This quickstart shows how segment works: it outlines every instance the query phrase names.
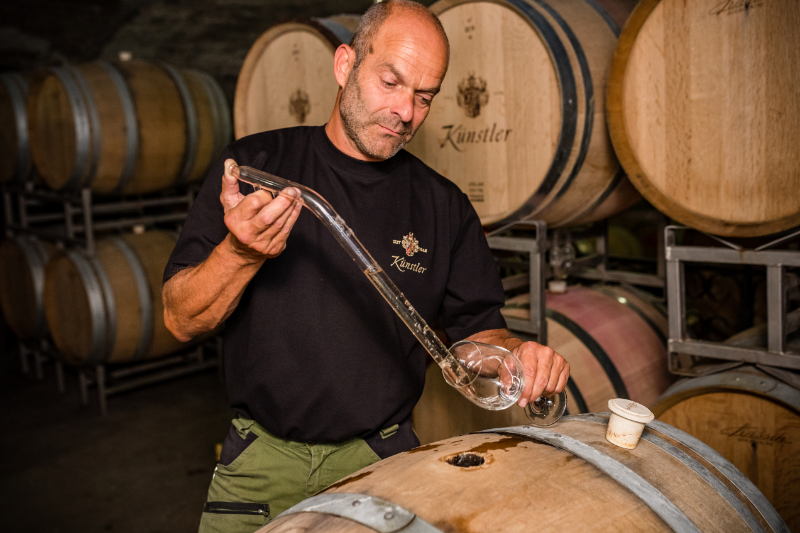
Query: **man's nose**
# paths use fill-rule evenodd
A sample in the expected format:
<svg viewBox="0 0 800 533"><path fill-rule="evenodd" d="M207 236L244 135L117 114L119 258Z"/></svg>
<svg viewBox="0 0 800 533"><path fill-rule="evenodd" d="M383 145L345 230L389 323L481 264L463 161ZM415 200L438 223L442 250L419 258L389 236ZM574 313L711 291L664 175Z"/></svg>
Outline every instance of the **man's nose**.
<svg viewBox="0 0 800 533"><path fill-rule="evenodd" d="M402 122L407 123L412 120L414 112L414 94L409 95L404 92L398 95L395 99L391 110L394 114L398 115Z"/></svg>

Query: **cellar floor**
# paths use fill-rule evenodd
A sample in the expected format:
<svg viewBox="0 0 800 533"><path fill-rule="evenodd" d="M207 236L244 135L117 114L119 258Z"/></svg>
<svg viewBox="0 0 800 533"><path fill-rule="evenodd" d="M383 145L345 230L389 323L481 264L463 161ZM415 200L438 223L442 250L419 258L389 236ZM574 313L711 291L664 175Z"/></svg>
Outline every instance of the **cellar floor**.
<svg viewBox="0 0 800 533"><path fill-rule="evenodd" d="M77 375L69 371L66 376L67 392L63 396L57 392L54 365L46 366L43 382L21 373L15 343L4 335L0 360L0 419L2 423L0 446L3 467L0 473L0 529L7 533L106 532L121 533L196 532L207 490L215 465L215 444L224 440L231 417L218 373L211 370L110 397L107 417L100 416L96 395L87 407L80 404Z"/></svg>

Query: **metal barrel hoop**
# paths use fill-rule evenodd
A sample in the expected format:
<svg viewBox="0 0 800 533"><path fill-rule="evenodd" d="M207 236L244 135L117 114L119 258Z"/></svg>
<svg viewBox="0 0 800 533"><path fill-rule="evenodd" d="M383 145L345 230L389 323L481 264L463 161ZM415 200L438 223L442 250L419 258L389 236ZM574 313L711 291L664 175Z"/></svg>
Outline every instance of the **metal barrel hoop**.
<svg viewBox="0 0 800 533"><path fill-rule="evenodd" d="M215 155L220 154L230 141L233 136L231 118L226 98L221 88L214 78L206 73L194 71L194 74L204 81L204 87L209 94L209 98L212 103L212 116L214 116L214 143Z"/></svg>
<svg viewBox="0 0 800 533"><path fill-rule="evenodd" d="M90 309L92 337L91 347L87 362L92 365L101 363L107 358L108 354L106 350L107 346L106 335L107 330L105 308L102 286L98 280L94 269L88 259L82 252L75 250L65 252L77 270L85 289Z"/></svg>
<svg viewBox="0 0 800 533"><path fill-rule="evenodd" d="M121 72L107 61L98 61L99 65L106 70L115 86L122 106L125 121L126 143L126 151L123 166L118 183L113 192L120 194L125 191L134 173L139 146L139 136L138 121L133 96L130 89Z"/></svg>
<svg viewBox="0 0 800 533"><path fill-rule="evenodd" d="M389 501L373 496L362 494L340 493L327 493L316 495L303 501L280 514L275 520L294 514L306 512L329 514L350 520L380 533L443 533L439 529L426 522L411 511Z"/></svg>
<svg viewBox="0 0 800 533"><path fill-rule="evenodd" d="M542 442L569 452L598 468L607 475L629 490L656 513L674 532L694 532L699 533L699 529L680 509L655 487L643 478L621 463L600 451L574 438L539 427L527 426L521 426L486 430L477 433L496 433L520 436Z"/></svg>
<svg viewBox="0 0 800 533"><path fill-rule="evenodd" d="M133 274L137 289L141 311L141 331L137 347L132 359L134 361L138 361L143 359L150 348L153 337L153 314L152 297L146 273L141 262L135 252L126 241L118 237L113 237L109 239L122 253L126 258Z"/></svg>
<svg viewBox="0 0 800 533"><path fill-rule="evenodd" d="M112 287L104 268L96 256L90 255L86 258L93 269L101 290L105 312L105 321L104 350L103 361L107 360L112 354L116 341L117 324L116 305Z"/></svg>
<svg viewBox="0 0 800 533"><path fill-rule="evenodd" d="M642 435L641 439L651 443L677 459L692 470L707 483L730 504L748 525L752 531L761 533L765 532L755 517L739 498L714 474L698 461L682 450L651 433L645 430ZM608 425L608 419L594 414L586 414L574 416L570 418L584 421L601 425ZM609 415L611 413L600 413Z"/></svg>
<svg viewBox="0 0 800 533"><path fill-rule="evenodd" d="M647 422L644 436L653 431L660 433L681 444L700 456L736 487L752 504L756 508L773 531L780 533L789 533L789 530L783 519L759 489L738 469L718 452L698 439L679 429L658 420ZM569 418L585 420L601 424L606 424L611 412L601 412L601 413L572 416ZM649 436L646 440L655 443Z"/></svg>
<svg viewBox="0 0 800 533"><path fill-rule="evenodd" d="M83 184L82 180L86 174L89 163L90 142L91 128L86 104L82 93L68 68L60 67L55 67L50 70L60 81L66 92L71 107L76 136L75 161L72 172L67 184L67 189L78 190Z"/></svg>
<svg viewBox="0 0 800 533"><path fill-rule="evenodd" d="M46 253L37 249L42 244L34 240L29 240L25 237L12 237L23 253L28 263L33 284L35 297L35 314L34 337L38 339L45 335L47 328L44 307L45 263Z"/></svg>
<svg viewBox="0 0 800 533"><path fill-rule="evenodd" d="M180 96L183 107L185 118L185 125L186 143L180 171L174 183L180 185L184 184L194 169L196 162L199 136L197 115L193 98L184 78L180 71L169 64L161 63L160 66L169 76L172 80Z"/></svg>
<svg viewBox="0 0 800 533"><path fill-rule="evenodd" d="M94 181L97 173L97 169L101 152L101 145L102 133L97 106L95 100L94 95L87 81L80 70L72 66L64 67L72 76L78 88L81 92L87 111L87 117L89 122L91 146L90 150L91 154L87 171L88 174L84 175L82 181L83 186L90 187Z"/></svg>
<svg viewBox="0 0 800 533"><path fill-rule="evenodd" d="M335 36L342 44L349 44L354 34L342 25L332 20L324 18L318 18L314 17L311 20L322 26Z"/></svg>
<svg viewBox="0 0 800 533"><path fill-rule="evenodd" d="M17 138L17 165L12 175L12 181L20 182L26 177L30 169L30 161L28 131L28 125L26 107L26 96L28 92L28 86L23 77L18 74L0 74L0 81L5 85L12 106L15 119L15 126Z"/></svg>

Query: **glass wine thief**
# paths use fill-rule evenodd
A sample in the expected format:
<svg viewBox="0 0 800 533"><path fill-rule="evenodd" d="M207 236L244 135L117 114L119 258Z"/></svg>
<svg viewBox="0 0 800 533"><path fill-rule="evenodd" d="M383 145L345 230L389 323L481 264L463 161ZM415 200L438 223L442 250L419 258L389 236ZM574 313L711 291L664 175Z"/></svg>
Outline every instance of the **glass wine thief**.
<svg viewBox="0 0 800 533"><path fill-rule="evenodd" d="M299 201L315 215L326 227L441 368L446 381L468 399L480 407L490 410L501 410L509 407L518 401L524 388L525 381L522 363L516 355L502 347L471 341L456 342L449 351L434 332L360 242L345 222L322 196L307 187L250 167L234 165L231 169L233 176L257 189L263 189L278 194L289 186L300 191ZM550 398L542 397L528 404L524 410L533 424L548 425L559 418L566 404L566 398L563 392Z"/></svg>

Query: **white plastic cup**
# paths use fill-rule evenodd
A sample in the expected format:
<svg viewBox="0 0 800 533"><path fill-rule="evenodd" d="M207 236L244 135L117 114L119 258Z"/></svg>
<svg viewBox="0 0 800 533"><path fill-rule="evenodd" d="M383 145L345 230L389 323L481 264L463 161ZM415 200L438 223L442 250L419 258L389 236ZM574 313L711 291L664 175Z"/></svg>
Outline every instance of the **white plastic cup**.
<svg viewBox="0 0 800 533"><path fill-rule="evenodd" d="M618 398L609 400L608 404L611 414L606 434L606 439L613 444L626 449L634 449L637 445L646 423L650 422L655 418L650 410L638 403L627 399Z"/></svg>

